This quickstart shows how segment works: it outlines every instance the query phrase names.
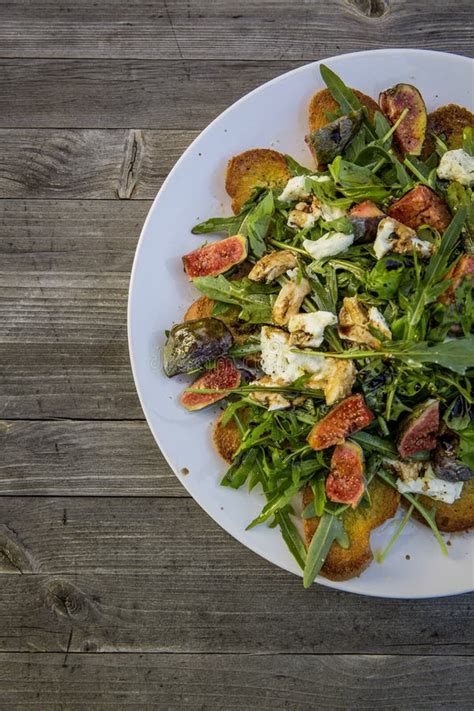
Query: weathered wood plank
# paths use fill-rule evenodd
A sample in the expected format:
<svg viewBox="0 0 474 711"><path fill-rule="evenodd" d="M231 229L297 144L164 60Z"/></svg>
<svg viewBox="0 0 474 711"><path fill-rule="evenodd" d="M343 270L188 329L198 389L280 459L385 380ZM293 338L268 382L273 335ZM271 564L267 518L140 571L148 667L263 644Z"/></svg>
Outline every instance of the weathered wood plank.
<svg viewBox="0 0 474 711"><path fill-rule="evenodd" d="M143 200L136 201L42 200L0 199L0 271L9 273L26 272L79 272L83 273L114 272L129 274L139 234L152 202Z"/></svg>
<svg viewBox="0 0 474 711"><path fill-rule="evenodd" d="M297 9L285 0L242 0L237 6L227 0L179 0L154 2L151 6L147 0L104 0L100 3L84 0L79 3L42 0L33 3L25 1L3 4L0 43L3 57L82 57L218 59L229 58L258 60L291 59L311 60L340 53L382 47L419 46L422 40L423 47L467 54L473 51L470 34L471 8L470 0L457 0L454 13L451 4L438 0L430 0L428 13L424 3L415 3L411 0L328 0L324 3L300 2Z"/></svg>
<svg viewBox="0 0 474 711"><path fill-rule="evenodd" d="M174 565L165 564L153 574L79 572L75 575L13 574L0 576L0 651L70 652L183 652L331 654L356 653L449 655L472 653L472 625L469 595L435 601L398 601L359 597L317 586L304 591L301 581L248 554L255 564L245 567L229 547L227 568L215 563L211 553L198 571L182 567L183 557ZM199 544L193 543L185 557L190 560ZM159 560L161 551L159 546L152 554Z"/></svg>
<svg viewBox="0 0 474 711"><path fill-rule="evenodd" d="M0 384L0 417L21 418L70 417L98 419L143 418L131 375L126 340L126 303L129 274L140 229L150 203L146 201L118 201L18 200L0 200Z"/></svg>
<svg viewBox="0 0 474 711"><path fill-rule="evenodd" d="M102 651L152 650L157 651L246 651L341 652L345 651L435 653L455 649L459 653L471 651L473 625L470 595L431 601L376 600L337 592L316 585L306 592L298 579L276 568L249 551L222 531L190 498L0 497L0 575L0 649L15 651L56 651L66 648L72 624L74 629L71 651L84 651L90 642Z"/></svg>
<svg viewBox="0 0 474 711"><path fill-rule="evenodd" d="M169 467L160 452L145 422L131 421L109 422L77 422L67 421L0 421L0 495L38 495L61 496L81 495L94 496L125 496L129 495L148 496L189 496Z"/></svg>
<svg viewBox="0 0 474 711"><path fill-rule="evenodd" d="M58 198L77 199L154 198L162 182L180 155L197 134L193 131L164 131L63 129L0 129L0 152L2 156L2 165L0 171L0 198Z"/></svg>
<svg viewBox="0 0 474 711"><path fill-rule="evenodd" d="M299 65L294 62L189 62L175 61L167 62L136 60L48 60L0 59L0 127L122 128L137 127L141 129L201 129L231 104L257 86Z"/></svg>
<svg viewBox="0 0 474 711"><path fill-rule="evenodd" d="M162 654L118 655L70 654L66 657L58 654L0 655L0 699L5 707L31 711L42 711L46 707L51 711L82 711L86 708L141 710L146 709L220 709L224 711L256 708L264 710L291 709L304 711L312 707L331 711L337 709L355 709L369 711L375 707L381 711L397 709L455 709L463 711L472 707L472 677L474 662L472 658L460 656L449 659L422 656L408 657L353 655L280 655Z"/></svg>

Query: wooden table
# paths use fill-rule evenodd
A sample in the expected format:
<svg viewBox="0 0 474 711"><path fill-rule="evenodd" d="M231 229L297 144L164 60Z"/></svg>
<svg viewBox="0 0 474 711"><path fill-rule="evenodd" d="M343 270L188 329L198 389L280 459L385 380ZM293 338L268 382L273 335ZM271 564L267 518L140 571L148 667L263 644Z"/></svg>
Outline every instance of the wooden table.
<svg viewBox="0 0 474 711"><path fill-rule="evenodd" d="M257 85L305 62L344 52L384 46L424 47L471 55L472 4L470 0L418 2L411 0L351 0L291 2L242 0L100 0L1 0L0 5L0 547L0 709L62 709L398 709L472 709L472 599L466 595L430 601L395 601L357 597L317 585L305 592L299 580L265 562L228 536L191 500L163 460L143 418L130 372L126 334L126 302L130 269L139 231L158 187L184 148L223 109Z"/></svg>

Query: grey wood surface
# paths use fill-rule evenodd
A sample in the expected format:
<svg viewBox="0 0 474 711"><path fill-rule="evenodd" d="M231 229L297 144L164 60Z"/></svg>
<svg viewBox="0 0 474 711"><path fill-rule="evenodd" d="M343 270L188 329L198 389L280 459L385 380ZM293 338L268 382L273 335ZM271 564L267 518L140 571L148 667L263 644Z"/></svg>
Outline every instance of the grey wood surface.
<svg viewBox="0 0 474 711"><path fill-rule="evenodd" d="M203 127L237 98L263 82L306 61L367 48L413 46L473 55L471 1L343 0L288 2L277 0L102 0L3 0L0 11L0 709L251 709L255 708L390 709L472 709L472 598L466 595L436 600L402 601L361 598L316 585L306 592L298 581L245 549L223 531L192 501L159 452L143 418L131 376L126 339L126 302L130 269L139 232L154 195L177 158Z"/></svg>

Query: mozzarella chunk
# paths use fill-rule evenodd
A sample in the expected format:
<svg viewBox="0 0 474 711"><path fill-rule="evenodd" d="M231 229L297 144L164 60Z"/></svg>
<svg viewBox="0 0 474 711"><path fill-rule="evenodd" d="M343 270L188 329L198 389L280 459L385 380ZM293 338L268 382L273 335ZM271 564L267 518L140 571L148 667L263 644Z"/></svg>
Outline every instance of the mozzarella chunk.
<svg viewBox="0 0 474 711"><path fill-rule="evenodd" d="M315 374L321 372L325 367L325 358L321 356L311 356L292 352L289 334L279 329L265 326L261 329L261 367L264 373L274 378L280 379L287 384L293 382L306 373Z"/></svg>
<svg viewBox="0 0 474 711"><path fill-rule="evenodd" d="M309 283L307 279L303 278L299 280L296 278L284 284L277 297L272 309L272 316L273 320L277 325L286 326L290 317L298 313L304 299L311 291Z"/></svg>
<svg viewBox="0 0 474 711"><path fill-rule="evenodd" d="M313 375L307 383L307 387L323 390L325 396L326 404L331 405L345 398L351 393L353 385L355 381L357 372L353 360L341 360L334 358L326 357L324 368L317 374Z"/></svg>
<svg viewBox="0 0 474 711"><path fill-rule="evenodd" d="M340 232L328 232L316 240L309 240L305 239L303 242L303 247L314 259L318 260L330 256L334 256L344 251L351 246L354 240L354 235Z"/></svg>
<svg viewBox="0 0 474 711"><path fill-rule="evenodd" d="M294 253L289 250L279 250L266 255L257 262L248 274L248 278L253 281L258 282L266 281L268 283L280 276L287 270L297 267L298 262Z"/></svg>
<svg viewBox="0 0 474 711"><path fill-rule="evenodd" d="M464 482L449 482L438 478L433 475L431 465L426 470L424 477L419 477L413 480L405 481L401 479L397 479L397 487L400 493L406 493L421 494L445 503L450 504L460 498L462 491Z"/></svg>
<svg viewBox="0 0 474 711"><path fill-rule="evenodd" d="M337 318L333 313L326 311L318 311L309 313L301 313L291 316L288 322L288 328L291 334L290 339L290 344L298 346L316 347L322 344L324 337L324 331L326 327L337 323Z"/></svg>
<svg viewBox="0 0 474 711"><path fill-rule="evenodd" d="M417 479L424 470L424 464L421 462L406 462L398 460L385 459L384 464L388 466L395 474L397 474L404 483L408 483Z"/></svg>
<svg viewBox="0 0 474 711"><path fill-rule="evenodd" d="M396 228L396 222L390 218L383 218L378 226L376 238L373 245L374 252L377 259L380 259L393 248L395 228Z"/></svg>
<svg viewBox="0 0 474 711"><path fill-rule="evenodd" d="M321 207L322 217L325 222L330 222L346 215L347 214L346 210L338 207L334 207L321 202Z"/></svg>
<svg viewBox="0 0 474 711"><path fill-rule="evenodd" d="M454 180L464 185L469 186L474 183L474 157L470 155L462 149L457 149L448 151L442 156L437 170L437 174L439 178L447 180Z"/></svg>
<svg viewBox="0 0 474 711"><path fill-rule="evenodd" d="M388 339L392 340L392 334L389 326L386 320L379 310L373 306L368 309L368 316L369 324L376 329Z"/></svg>
<svg viewBox="0 0 474 711"><path fill-rule="evenodd" d="M254 391L249 394L250 399L264 406L270 411L286 409L292 405L284 396L279 393L273 392L267 392L263 391ZM255 386L274 387L285 385L285 382L278 378L273 378L270 376L266 375L249 384Z"/></svg>
<svg viewBox="0 0 474 711"><path fill-rule="evenodd" d="M373 247L376 258L381 259L388 252L392 250L399 254L412 253L414 249L422 257L426 257L430 256L433 250L433 246L430 242L421 240L413 229L410 228L394 219L388 217L381 220L377 230L377 235Z"/></svg>
<svg viewBox="0 0 474 711"><path fill-rule="evenodd" d="M284 189L278 198L280 202L290 202L307 198L310 194L310 191L306 187L306 176L296 176L289 179Z"/></svg>

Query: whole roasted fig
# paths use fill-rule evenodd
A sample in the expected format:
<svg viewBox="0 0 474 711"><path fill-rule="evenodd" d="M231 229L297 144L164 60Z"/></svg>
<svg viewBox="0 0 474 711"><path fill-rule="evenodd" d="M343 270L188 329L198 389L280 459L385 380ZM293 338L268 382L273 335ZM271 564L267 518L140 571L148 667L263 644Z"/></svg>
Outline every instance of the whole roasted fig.
<svg viewBox="0 0 474 711"><path fill-rule="evenodd" d="M324 165L330 163L336 156L341 154L357 131L361 123L363 114L362 110L358 110L339 118L314 132L308 135L305 139L318 165Z"/></svg>
<svg viewBox="0 0 474 711"><path fill-rule="evenodd" d="M467 481L474 478L474 471L457 458L459 447L459 436L453 431L444 427L438 438L438 442L431 459L433 470L438 478L451 482Z"/></svg>
<svg viewBox="0 0 474 711"><path fill-rule="evenodd" d="M223 355L229 350L233 343L233 338L231 332L221 320L210 317L185 322L174 326L170 332L163 353L163 362L165 374L169 377L197 369L206 363Z"/></svg>

